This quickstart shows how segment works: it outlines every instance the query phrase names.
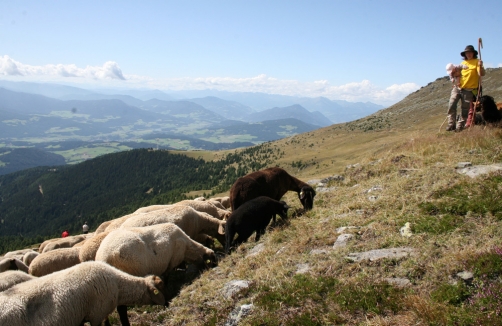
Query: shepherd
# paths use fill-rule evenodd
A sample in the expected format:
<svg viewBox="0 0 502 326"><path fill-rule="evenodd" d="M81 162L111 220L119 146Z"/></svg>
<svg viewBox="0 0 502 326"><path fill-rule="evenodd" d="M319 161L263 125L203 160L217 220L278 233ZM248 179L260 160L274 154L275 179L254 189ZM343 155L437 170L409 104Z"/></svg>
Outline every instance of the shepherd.
<svg viewBox="0 0 502 326"><path fill-rule="evenodd" d="M461 131L465 126L471 104L478 93L479 87L480 77L485 75L485 70L482 61L477 58L478 54L473 45L468 45L460 54L464 60L460 65L467 66L467 68L462 69L459 84L453 86L449 102L448 113L448 125L446 129L448 131ZM457 122L457 104L460 99L461 101L461 113Z"/></svg>

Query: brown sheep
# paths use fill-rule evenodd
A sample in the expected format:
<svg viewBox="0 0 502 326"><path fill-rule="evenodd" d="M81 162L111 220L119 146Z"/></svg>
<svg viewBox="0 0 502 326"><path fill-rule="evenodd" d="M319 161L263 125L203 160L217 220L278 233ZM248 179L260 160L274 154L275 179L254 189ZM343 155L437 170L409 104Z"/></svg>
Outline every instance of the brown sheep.
<svg viewBox="0 0 502 326"><path fill-rule="evenodd" d="M254 172L240 178L234 183L230 190L230 199L232 211L234 211L245 202L260 196L266 196L279 201L287 191L296 191L301 202L305 210L311 210L313 206L314 197L316 193L312 187L306 183L290 175L284 170L278 167L274 167Z"/></svg>
<svg viewBox="0 0 502 326"><path fill-rule="evenodd" d="M290 207L283 201L277 201L265 196L261 196L246 202L232 213L227 222L225 230L226 239L225 248L225 253L228 254L231 248L244 242L251 236L253 232L256 232L255 241L259 241L260 237L265 233L266 228L272 219L276 220L274 215L279 214L283 219L287 218L287 212ZM237 239L233 240L236 233L238 234Z"/></svg>

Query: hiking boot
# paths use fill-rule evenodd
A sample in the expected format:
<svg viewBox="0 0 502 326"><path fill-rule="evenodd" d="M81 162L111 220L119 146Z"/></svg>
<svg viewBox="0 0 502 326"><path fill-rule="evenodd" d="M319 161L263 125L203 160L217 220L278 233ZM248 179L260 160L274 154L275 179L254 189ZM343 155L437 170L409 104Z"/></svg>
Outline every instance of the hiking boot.
<svg viewBox="0 0 502 326"><path fill-rule="evenodd" d="M455 131L458 132L462 131L464 129L464 125L463 121L458 121L456 126Z"/></svg>
<svg viewBox="0 0 502 326"><path fill-rule="evenodd" d="M446 130L447 131L454 131L456 128L456 118L455 114L450 114L447 116L448 124Z"/></svg>

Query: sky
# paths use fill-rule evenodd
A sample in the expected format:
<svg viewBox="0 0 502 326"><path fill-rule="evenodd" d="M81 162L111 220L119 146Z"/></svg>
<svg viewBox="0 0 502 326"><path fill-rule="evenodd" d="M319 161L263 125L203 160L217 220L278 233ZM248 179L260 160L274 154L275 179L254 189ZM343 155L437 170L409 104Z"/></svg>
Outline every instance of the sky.
<svg viewBox="0 0 502 326"><path fill-rule="evenodd" d="M482 37L481 57L486 67L502 67L502 27L501 23L502 1L394 0L337 0L273 1L250 0L110 1L50 1L0 0L0 80L62 83L87 88L98 87L156 89L165 91L214 89L228 91L253 92L312 97L323 96L333 100L360 101L388 105L398 102L410 93L446 74L445 66L448 62L458 64L462 61L460 54L468 44L478 47L478 39Z"/></svg>

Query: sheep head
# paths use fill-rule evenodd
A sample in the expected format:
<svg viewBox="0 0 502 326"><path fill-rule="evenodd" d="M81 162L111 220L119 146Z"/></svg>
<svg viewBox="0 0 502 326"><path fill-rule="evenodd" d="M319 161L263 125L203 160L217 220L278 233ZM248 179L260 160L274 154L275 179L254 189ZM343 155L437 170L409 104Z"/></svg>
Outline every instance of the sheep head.
<svg viewBox="0 0 502 326"><path fill-rule="evenodd" d="M316 194L316 193L312 187L308 186L303 186L298 194L300 200L305 210L310 210L313 208L314 198Z"/></svg>
<svg viewBox="0 0 502 326"><path fill-rule="evenodd" d="M280 218L285 219L287 218L287 213L289 208L290 208L287 204L287 203L283 201L279 201L283 204L283 210L277 214L282 217Z"/></svg>
<svg viewBox="0 0 502 326"><path fill-rule="evenodd" d="M209 250L211 251L203 255L204 265L205 268L209 268L216 267L218 264L216 256L214 252L215 251Z"/></svg>
<svg viewBox="0 0 502 326"><path fill-rule="evenodd" d="M147 286L147 294L146 292L143 299L143 303L148 304L165 305L165 298L163 294L164 284L161 278L157 276L152 275L145 278L145 282Z"/></svg>

